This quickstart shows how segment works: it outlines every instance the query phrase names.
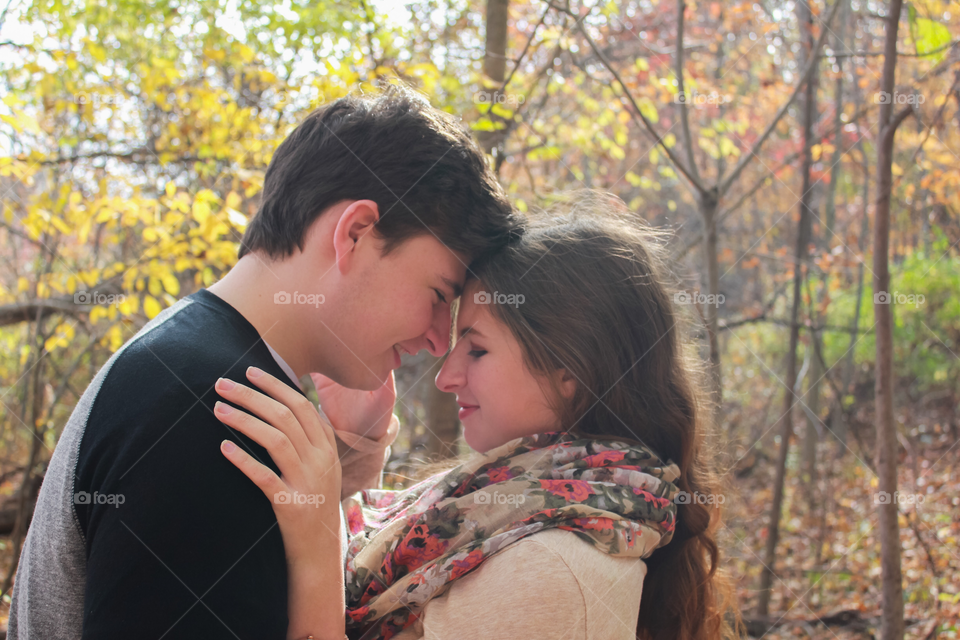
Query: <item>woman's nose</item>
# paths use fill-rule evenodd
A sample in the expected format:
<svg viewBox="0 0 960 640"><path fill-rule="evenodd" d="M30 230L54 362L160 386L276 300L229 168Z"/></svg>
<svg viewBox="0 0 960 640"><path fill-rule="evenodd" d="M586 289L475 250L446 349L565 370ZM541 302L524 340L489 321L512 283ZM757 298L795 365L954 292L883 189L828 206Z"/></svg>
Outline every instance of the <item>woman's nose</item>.
<svg viewBox="0 0 960 640"><path fill-rule="evenodd" d="M435 382L439 390L448 393L454 393L458 389L462 388L464 380L462 369L457 362L456 351L454 350L448 355L437 376Z"/></svg>

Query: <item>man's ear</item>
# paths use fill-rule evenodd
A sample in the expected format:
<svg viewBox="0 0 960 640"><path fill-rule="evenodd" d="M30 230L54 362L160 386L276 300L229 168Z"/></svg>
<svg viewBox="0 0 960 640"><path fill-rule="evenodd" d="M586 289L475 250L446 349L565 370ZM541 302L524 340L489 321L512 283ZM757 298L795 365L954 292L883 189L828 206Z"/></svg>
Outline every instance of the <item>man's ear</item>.
<svg viewBox="0 0 960 640"><path fill-rule="evenodd" d="M366 241L370 243L374 239L370 235L379 217L378 205L372 200L357 200L349 204L343 211L334 229L333 242L337 267L343 273L352 266L358 244L363 238L369 236Z"/></svg>

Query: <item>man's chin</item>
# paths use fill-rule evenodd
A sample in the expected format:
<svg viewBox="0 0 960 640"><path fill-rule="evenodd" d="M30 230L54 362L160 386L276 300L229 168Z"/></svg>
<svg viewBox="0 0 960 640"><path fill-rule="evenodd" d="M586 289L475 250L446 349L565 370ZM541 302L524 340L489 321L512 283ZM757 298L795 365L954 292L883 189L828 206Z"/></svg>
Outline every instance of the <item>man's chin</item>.
<svg viewBox="0 0 960 640"><path fill-rule="evenodd" d="M377 373L369 370L365 370L359 374L355 384L350 387L360 390L371 391L377 390L385 384L392 370L387 368L383 373Z"/></svg>

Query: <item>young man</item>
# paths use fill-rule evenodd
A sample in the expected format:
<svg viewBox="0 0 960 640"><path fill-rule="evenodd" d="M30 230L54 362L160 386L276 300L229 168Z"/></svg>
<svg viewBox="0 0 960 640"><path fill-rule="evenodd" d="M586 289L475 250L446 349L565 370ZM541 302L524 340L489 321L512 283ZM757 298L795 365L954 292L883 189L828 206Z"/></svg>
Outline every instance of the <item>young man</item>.
<svg viewBox="0 0 960 640"><path fill-rule="evenodd" d="M254 365L300 388L299 378L315 372L322 389L321 401L341 441L344 492L377 483L386 448L397 433L392 415L392 370L400 365L400 355L426 349L439 356L448 349L451 303L461 290L469 262L493 253L519 231L519 223L470 136L451 118L405 90L393 89L377 97L343 98L312 113L277 149L266 174L260 209L245 231L238 263L221 281L186 298L153 319L106 363L85 392L64 430L50 463L20 560L9 621L9 638L168 638L284 640L287 626L287 573L283 546L270 501L220 454L220 441L229 438L279 474L265 449L219 422L213 413L218 377L244 381L247 368ZM345 424L365 425L350 433Z"/></svg>

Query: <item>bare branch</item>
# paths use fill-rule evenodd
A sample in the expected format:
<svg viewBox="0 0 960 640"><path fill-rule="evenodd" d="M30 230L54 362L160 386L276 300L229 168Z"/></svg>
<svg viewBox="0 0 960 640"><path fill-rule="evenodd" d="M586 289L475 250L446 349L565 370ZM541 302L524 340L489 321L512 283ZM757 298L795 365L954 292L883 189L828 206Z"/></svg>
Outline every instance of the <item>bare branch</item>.
<svg viewBox="0 0 960 640"><path fill-rule="evenodd" d="M519 68L531 45L538 29L544 22L551 8L549 4L540 17L540 19L531 32L526 44L519 57L516 59L515 64L505 79L499 91L503 92Z"/></svg>
<svg viewBox="0 0 960 640"><path fill-rule="evenodd" d="M589 34L580 18L578 27L594 53L600 60L604 66L614 77L621 88L623 98L628 100L633 109L633 116L639 119L650 135L661 148L674 165L688 180L691 184L701 195L710 192L699 179L693 175L685 165L665 143L663 138L644 115L624 82L609 60ZM554 9L575 18L579 17L568 9L548 3Z"/></svg>
<svg viewBox="0 0 960 640"><path fill-rule="evenodd" d="M677 40L675 62L675 72L678 84L679 107L684 147L691 172L696 179L700 179L699 173L693 151L691 134L689 124L689 117L684 82L683 55L683 43L685 8L685 0L677 0Z"/></svg>

